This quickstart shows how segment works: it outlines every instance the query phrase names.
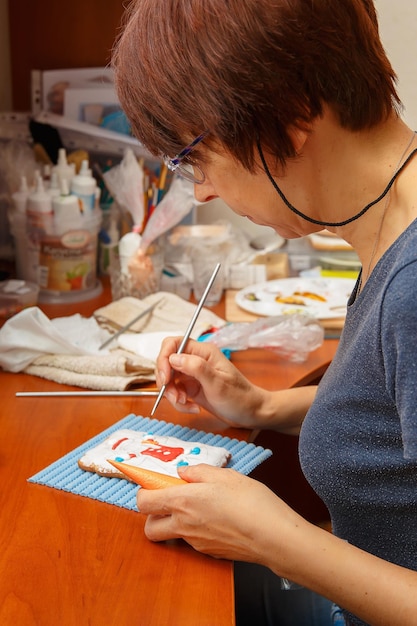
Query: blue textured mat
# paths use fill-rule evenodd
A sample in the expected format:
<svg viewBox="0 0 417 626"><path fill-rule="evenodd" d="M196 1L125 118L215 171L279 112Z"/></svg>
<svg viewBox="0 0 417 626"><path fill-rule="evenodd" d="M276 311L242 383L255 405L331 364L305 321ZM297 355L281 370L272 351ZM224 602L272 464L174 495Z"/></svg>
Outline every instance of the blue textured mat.
<svg viewBox="0 0 417 626"><path fill-rule="evenodd" d="M81 470L78 466L78 459L89 449L99 444L111 434L120 429L125 428L137 431L144 431L156 435L173 436L188 441L194 441L223 447L229 450L233 456L227 466L248 475L254 468L272 455L271 451L258 446L234 439L181 426L151 418L138 416L131 414L28 479L31 483L37 483L129 509L137 511L136 500L136 494L139 487L128 480L117 478L107 478L88 471Z"/></svg>

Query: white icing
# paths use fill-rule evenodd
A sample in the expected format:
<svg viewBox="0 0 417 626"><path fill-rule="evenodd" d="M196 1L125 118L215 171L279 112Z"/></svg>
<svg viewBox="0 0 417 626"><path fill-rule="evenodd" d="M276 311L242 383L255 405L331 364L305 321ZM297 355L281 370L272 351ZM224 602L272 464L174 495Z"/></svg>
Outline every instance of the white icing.
<svg viewBox="0 0 417 626"><path fill-rule="evenodd" d="M230 453L227 449L198 442L184 441L174 437L154 435L143 431L139 432L127 429L121 429L113 434L97 446L87 451L80 460L81 466L103 474L116 472L114 468L106 460L122 460L128 464L172 476L178 476L177 467L184 464L193 465L204 463L220 467L225 466L230 458Z"/></svg>

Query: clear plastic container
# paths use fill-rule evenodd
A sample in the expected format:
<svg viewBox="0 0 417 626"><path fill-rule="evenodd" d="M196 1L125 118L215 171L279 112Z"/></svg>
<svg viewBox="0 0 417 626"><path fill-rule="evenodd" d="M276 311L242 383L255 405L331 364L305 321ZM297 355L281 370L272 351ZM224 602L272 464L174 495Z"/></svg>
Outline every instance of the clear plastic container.
<svg viewBox="0 0 417 626"><path fill-rule="evenodd" d="M16 279L12 279L0 282L0 319L6 319L21 311L22 309L36 305L38 301L39 288L36 284Z"/></svg>
<svg viewBox="0 0 417 626"><path fill-rule="evenodd" d="M117 247L113 248L110 255L110 262L109 269L112 297L114 301L126 296L131 296L142 299L151 294L159 291L163 267L164 267L164 251L158 244L154 243L148 249L146 254L141 257L137 257L137 264L129 262L126 265L126 260L121 258ZM131 257L134 259L135 255Z"/></svg>
<svg viewBox="0 0 417 626"><path fill-rule="evenodd" d="M67 225L63 222L56 234L40 234L32 229L26 220L26 216L15 212L9 214L10 227L15 240L16 258L16 272L17 278L37 284L40 290L39 301L44 302L57 302L61 303L82 301L95 297L102 284L97 280L97 258L98 234L101 223L101 212L97 211L90 215L85 215L76 223L68 219Z"/></svg>

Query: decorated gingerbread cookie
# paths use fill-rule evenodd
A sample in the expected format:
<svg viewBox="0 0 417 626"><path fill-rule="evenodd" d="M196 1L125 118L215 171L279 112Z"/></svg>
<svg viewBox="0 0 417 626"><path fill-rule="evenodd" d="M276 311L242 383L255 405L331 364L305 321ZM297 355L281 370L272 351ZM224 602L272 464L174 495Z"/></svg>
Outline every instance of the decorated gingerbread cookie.
<svg viewBox="0 0 417 626"><path fill-rule="evenodd" d="M183 441L174 437L154 435L144 432L139 432L127 429L122 429L114 433L97 446L89 450L79 459L78 464L81 469L93 472L109 477L125 477L107 461L110 460L127 463L130 465L177 477L177 468L181 466L194 465L202 463L220 467L225 467L232 456L227 449L196 442Z"/></svg>

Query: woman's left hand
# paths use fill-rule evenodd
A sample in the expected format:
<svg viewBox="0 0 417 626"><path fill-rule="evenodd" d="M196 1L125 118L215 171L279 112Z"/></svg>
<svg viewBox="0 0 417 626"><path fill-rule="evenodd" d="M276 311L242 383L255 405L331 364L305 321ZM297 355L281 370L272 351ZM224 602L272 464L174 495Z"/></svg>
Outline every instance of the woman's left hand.
<svg viewBox="0 0 417 626"><path fill-rule="evenodd" d="M152 491L140 489L137 496L138 509L148 516L145 526L145 534L151 541L160 541L176 538L182 538L197 550L215 557L252 562L267 563L270 546L267 530L271 529L272 519L275 527L286 519L293 524L300 518L264 485L231 469L217 468L202 464L181 470L181 477L191 484L165 489Z"/></svg>

